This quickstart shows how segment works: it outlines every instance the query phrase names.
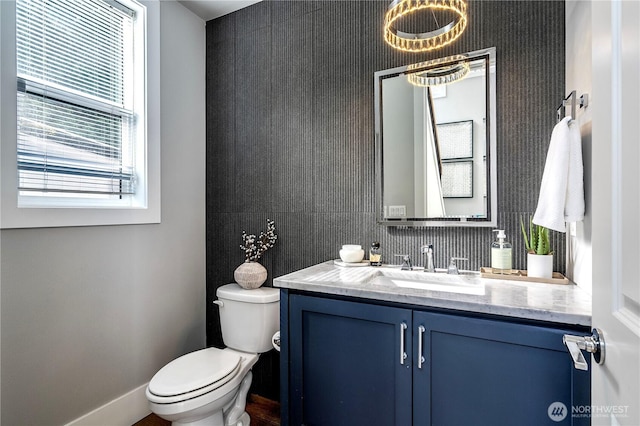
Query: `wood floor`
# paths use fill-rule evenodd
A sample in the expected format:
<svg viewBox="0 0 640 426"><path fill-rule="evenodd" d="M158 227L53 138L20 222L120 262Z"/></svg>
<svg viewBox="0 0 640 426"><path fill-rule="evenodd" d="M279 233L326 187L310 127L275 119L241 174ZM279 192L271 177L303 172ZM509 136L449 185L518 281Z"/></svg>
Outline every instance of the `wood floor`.
<svg viewBox="0 0 640 426"><path fill-rule="evenodd" d="M260 396L258 395L252 394L248 397L246 410L250 416L251 420L251 426L280 426L280 405L279 403ZM132 425L135 426L170 426L171 423L153 414L152 414Z"/></svg>

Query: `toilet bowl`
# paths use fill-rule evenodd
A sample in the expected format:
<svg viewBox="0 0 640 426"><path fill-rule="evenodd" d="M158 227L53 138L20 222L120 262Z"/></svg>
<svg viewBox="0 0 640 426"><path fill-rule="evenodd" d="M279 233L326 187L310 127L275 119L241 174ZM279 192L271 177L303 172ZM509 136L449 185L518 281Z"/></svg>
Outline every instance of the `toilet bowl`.
<svg viewBox="0 0 640 426"><path fill-rule="evenodd" d="M146 395L152 412L176 425L248 426L250 419L245 410L247 394L251 384L252 376L251 369L258 359L259 354L271 349L273 336L279 328L279 290L271 288L244 290L236 284L230 284L217 289L218 300L214 302L220 306L220 316L223 340L228 347L224 349L208 348L189 353L172 361L157 372L147 386Z"/></svg>
<svg viewBox="0 0 640 426"><path fill-rule="evenodd" d="M231 349L206 348L183 356L171 362L157 373L147 387L146 395L152 411L161 417L178 425L248 425L248 423L238 423L244 411L244 402L246 402L246 394L251 383L251 368L258 359L258 355L238 352ZM238 402L240 411L235 417L228 415ZM224 423L225 411L229 418L229 423ZM241 393L245 393L242 398L238 398Z"/></svg>

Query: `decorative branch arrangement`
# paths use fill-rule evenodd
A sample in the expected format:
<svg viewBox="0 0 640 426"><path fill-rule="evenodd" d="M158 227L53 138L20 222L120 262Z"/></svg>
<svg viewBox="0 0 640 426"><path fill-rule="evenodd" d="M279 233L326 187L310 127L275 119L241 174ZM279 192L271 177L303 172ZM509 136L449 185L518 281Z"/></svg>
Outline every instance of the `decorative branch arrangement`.
<svg viewBox="0 0 640 426"><path fill-rule="evenodd" d="M245 261L257 261L264 253L268 249L274 246L278 236L275 233L275 225L273 220L267 219L267 227L266 232L261 232L256 239L256 235L252 234L248 235L243 229L242 234L242 238L244 242L240 247L245 253Z"/></svg>

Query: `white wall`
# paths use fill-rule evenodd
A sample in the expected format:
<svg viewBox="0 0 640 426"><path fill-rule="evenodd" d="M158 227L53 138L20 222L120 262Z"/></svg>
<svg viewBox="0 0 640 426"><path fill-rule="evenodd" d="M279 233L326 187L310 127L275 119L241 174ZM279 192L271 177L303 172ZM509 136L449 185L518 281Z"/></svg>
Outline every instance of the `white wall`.
<svg viewBox="0 0 640 426"><path fill-rule="evenodd" d="M415 216L414 186L410 183L414 182L414 103L405 101L413 98L413 86L407 83L406 79L400 78L388 78L383 81L382 97L390 104L395 105L395 108L384 108L383 113L383 134L388 135L393 135L393 141L388 137L383 145L383 159L387 173L383 176L384 184L383 192L385 208L389 206L405 206L408 217ZM393 173L389 173L392 169Z"/></svg>
<svg viewBox="0 0 640 426"><path fill-rule="evenodd" d="M592 116L590 107L577 110L577 120L581 128L584 171L585 195L585 216L584 221L570 225L567 235L567 262L566 275L586 290L591 291L592 279L592 259L591 236L592 222L591 195L592 191L591 178L592 174L591 137L591 130ZM592 93L592 66L591 1L568 0L566 4L566 96L573 90L577 90L577 96Z"/></svg>
<svg viewBox="0 0 640 426"><path fill-rule="evenodd" d="M177 3L162 1L161 6L161 95L162 223L154 225L145 225L5 230L0 232L1 338L1 424L62 424L73 420L143 385L164 364L179 355L203 347L205 342L205 26L202 20Z"/></svg>
<svg viewBox="0 0 640 426"><path fill-rule="evenodd" d="M484 164L486 153L486 114L487 108L485 76L476 74L468 76L462 80L446 86L446 97L433 99L437 124L469 120L473 120L473 198L444 198L446 216L469 216L469 214L482 215L486 216L487 209L485 192L486 184L486 169Z"/></svg>

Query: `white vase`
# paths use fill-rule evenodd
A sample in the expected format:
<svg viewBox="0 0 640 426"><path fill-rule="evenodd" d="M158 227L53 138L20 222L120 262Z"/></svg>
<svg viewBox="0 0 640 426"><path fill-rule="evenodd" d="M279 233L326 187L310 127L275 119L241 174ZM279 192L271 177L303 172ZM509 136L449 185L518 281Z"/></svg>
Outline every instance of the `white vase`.
<svg viewBox="0 0 640 426"><path fill-rule="evenodd" d="M246 261L234 270L234 279L243 289L255 289L260 287L267 279L267 270L260 263L253 261Z"/></svg>
<svg viewBox="0 0 640 426"><path fill-rule="evenodd" d="M549 279L551 279L553 274L553 255L540 255L528 253L527 256L527 276L531 277Z"/></svg>

